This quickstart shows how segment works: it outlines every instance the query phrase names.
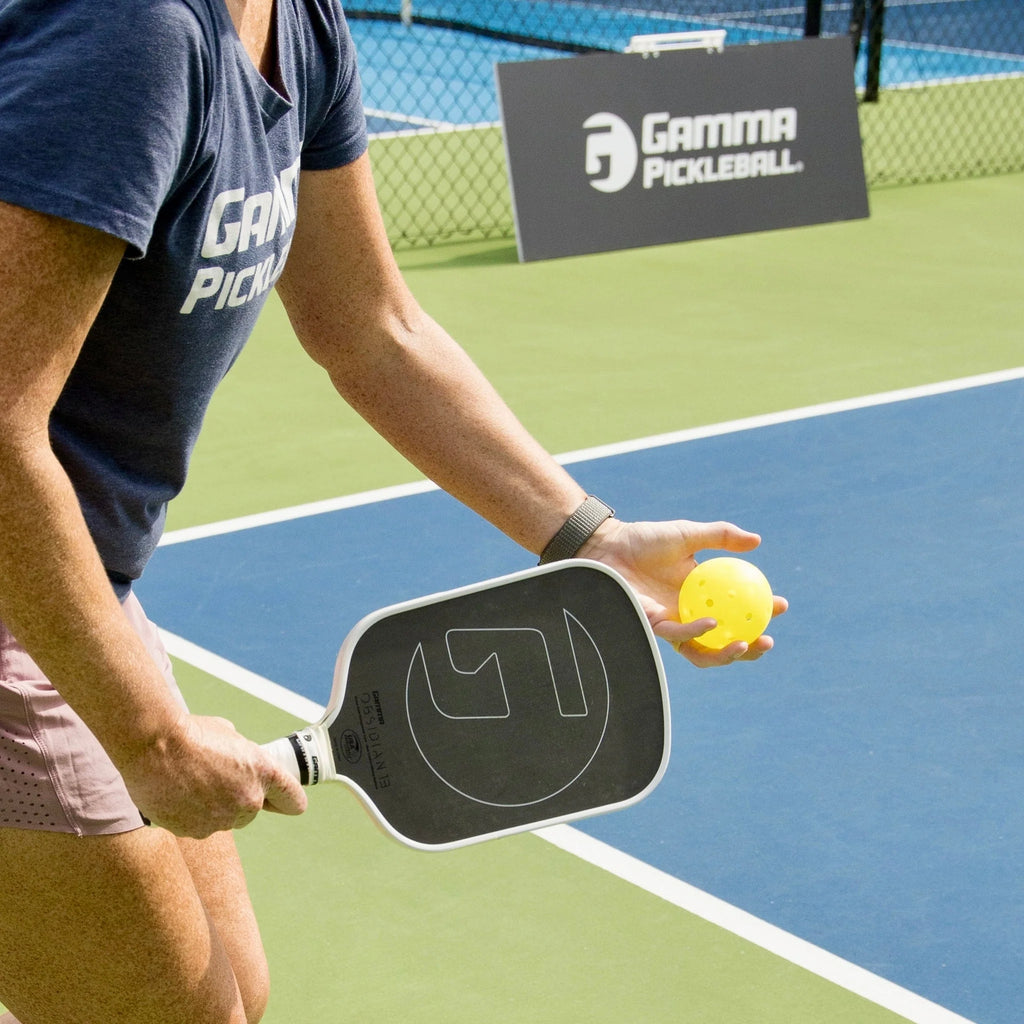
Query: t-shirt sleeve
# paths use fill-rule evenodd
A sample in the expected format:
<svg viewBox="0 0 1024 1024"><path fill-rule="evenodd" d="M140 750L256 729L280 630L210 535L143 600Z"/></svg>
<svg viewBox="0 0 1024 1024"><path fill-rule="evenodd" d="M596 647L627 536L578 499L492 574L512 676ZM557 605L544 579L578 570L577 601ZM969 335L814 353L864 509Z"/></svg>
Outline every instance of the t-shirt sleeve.
<svg viewBox="0 0 1024 1024"><path fill-rule="evenodd" d="M323 105L315 117L315 124L302 147L302 168L312 170L325 170L351 163L367 149L367 132L355 46L338 0L317 0L308 7L318 7L319 19L314 21L313 30L325 55L321 70L324 75Z"/></svg>
<svg viewBox="0 0 1024 1024"><path fill-rule="evenodd" d="M202 131L209 63L204 33L193 11L183 4L161 0L14 0L0 7L0 199L94 227L127 241L130 257L144 255L163 201L185 170Z"/></svg>

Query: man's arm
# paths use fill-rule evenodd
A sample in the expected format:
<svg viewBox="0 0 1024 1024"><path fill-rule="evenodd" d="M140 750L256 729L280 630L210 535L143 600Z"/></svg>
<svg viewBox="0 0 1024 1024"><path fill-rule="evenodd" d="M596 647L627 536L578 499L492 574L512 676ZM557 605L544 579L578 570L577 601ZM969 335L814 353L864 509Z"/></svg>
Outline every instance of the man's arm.
<svg viewBox="0 0 1024 1024"><path fill-rule="evenodd" d="M571 477L534 441L461 348L416 304L395 264L378 210L367 156L348 166L332 171L302 172L296 229L285 271L277 285L301 344L328 373L338 392L380 433L427 476L537 554L586 496Z"/></svg>
<svg viewBox="0 0 1024 1024"><path fill-rule="evenodd" d="M101 232L0 203L0 458L0 617L98 738L124 776L135 799L150 817L189 835L229 826L262 805L270 767L225 725L185 716L169 693L159 671L124 616L90 536L69 479L51 449L48 432L50 414L106 294L123 253L125 244Z"/></svg>
<svg viewBox="0 0 1024 1024"><path fill-rule="evenodd" d="M465 353L418 305L400 276L380 216L367 156L334 171L304 172L300 180L298 215L288 263L277 286L299 339L309 354L327 371L338 391L368 422L426 475L532 552L539 553L586 496L584 491L523 427ZM720 652L707 652L688 643L711 623L679 624L674 598L699 549L713 546L736 551L751 551L760 538L729 524L626 524L610 518L581 552L618 567L637 588L655 631L700 665L724 664L738 657L756 658L772 646L767 637L752 645L734 644Z"/></svg>

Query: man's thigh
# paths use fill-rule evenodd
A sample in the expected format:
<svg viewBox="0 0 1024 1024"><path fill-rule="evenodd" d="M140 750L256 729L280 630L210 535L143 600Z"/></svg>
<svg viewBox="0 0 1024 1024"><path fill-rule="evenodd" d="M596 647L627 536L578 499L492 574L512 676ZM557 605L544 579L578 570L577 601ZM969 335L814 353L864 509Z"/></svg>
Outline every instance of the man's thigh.
<svg viewBox="0 0 1024 1024"><path fill-rule="evenodd" d="M84 837L45 831L0 829L0 986L0 999L23 1024L219 1024L247 1024L243 1000L225 941L221 938L213 913L227 921L229 898L212 912L207 911L186 861L199 855L195 846L184 856L177 839L160 829L142 828L117 835ZM213 860L222 856L227 836L211 846Z"/></svg>
<svg viewBox="0 0 1024 1024"><path fill-rule="evenodd" d="M269 996L269 974L261 937L232 832L218 832L204 840L178 839L177 843L201 900L225 948L239 987L249 1022L259 1021L262 1016Z"/></svg>

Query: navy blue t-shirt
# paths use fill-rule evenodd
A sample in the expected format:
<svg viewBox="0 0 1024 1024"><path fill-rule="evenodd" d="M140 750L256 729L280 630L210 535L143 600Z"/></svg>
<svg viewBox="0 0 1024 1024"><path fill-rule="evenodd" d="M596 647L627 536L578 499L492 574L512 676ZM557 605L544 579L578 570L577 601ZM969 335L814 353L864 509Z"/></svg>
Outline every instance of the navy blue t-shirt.
<svg viewBox="0 0 1024 1024"><path fill-rule="evenodd" d="M269 85L249 61L222 0L0 0L0 199L101 229L126 241L129 249L51 417L51 441L75 488L87 522L115 588L123 597L148 560L162 530L167 502L184 486L187 463L212 393L239 353L287 256L294 225L300 170L338 167L359 158L367 145L354 47L338 0L276 0L276 71Z"/></svg>

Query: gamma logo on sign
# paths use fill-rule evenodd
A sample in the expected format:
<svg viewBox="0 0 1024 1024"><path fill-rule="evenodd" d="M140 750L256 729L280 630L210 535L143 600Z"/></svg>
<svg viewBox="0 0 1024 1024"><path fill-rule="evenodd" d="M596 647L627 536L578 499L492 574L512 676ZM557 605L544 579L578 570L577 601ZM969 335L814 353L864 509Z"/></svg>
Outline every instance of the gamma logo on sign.
<svg viewBox="0 0 1024 1024"><path fill-rule="evenodd" d="M639 167L642 188L673 187L799 174L804 171L804 163L793 158L790 146L797 141L798 111L792 106L769 109L746 110L673 117L668 111L649 112L640 117L638 134L618 115L605 111L590 116L581 125L586 132L585 170L590 186L607 194L621 191L633 181Z"/></svg>
<svg viewBox="0 0 1024 1024"><path fill-rule="evenodd" d="M620 191L632 181L638 162L638 148L634 134L625 121L613 113L599 112L584 120L583 127L588 133L586 141L585 168L591 186L600 191L608 193Z"/></svg>

